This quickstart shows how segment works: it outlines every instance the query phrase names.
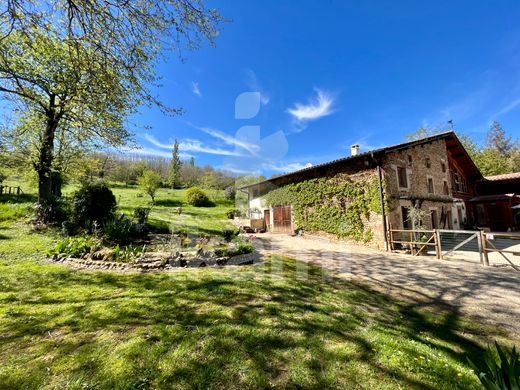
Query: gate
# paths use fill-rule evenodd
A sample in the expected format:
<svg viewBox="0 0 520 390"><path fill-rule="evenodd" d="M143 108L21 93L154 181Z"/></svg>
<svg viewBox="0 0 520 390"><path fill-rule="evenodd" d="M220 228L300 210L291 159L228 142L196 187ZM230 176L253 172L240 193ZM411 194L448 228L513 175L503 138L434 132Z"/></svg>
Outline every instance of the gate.
<svg viewBox="0 0 520 390"><path fill-rule="evenodd" d="M520 234L516 233L483 233L482 236L483 251L486 262L489 264L489 258L491 255L493 263L506 264L510 266L517 271L520 271Z"/></svg>
<svg viewBox="0 0 520 390"><path fill-rule="evenodd" d="M438 236L439 248L441 259L453 258L477 260L482 264L485 263L482 248L483 248L481 231L453 230L446 230L440 229L436 231Z"/></svg>

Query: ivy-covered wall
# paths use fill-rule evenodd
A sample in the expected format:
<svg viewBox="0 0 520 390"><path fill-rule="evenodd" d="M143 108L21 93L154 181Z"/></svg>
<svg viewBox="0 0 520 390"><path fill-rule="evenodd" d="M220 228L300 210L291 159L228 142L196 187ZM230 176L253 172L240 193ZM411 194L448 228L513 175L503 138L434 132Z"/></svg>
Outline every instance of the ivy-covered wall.
<svg viewBox="0 0 520 390"><path fill-rule="evenodd" d="M338 173L333 176L316 178L289 184L271 191L264 196L268 205L272 206L283 205L293 205L294 226L312 232L326 232L339 237L352 239L357 241L368 242L374 238L374 227L381 224L381 211L378 178L375 170L369 170L354 174Z"/></svg>

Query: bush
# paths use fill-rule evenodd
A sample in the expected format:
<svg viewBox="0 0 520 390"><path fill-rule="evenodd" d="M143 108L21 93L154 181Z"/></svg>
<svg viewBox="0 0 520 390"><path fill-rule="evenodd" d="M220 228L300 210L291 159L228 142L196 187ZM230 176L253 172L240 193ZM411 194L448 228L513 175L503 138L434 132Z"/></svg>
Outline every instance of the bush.
<svg viewBox="0 0 520 390"><path fill-rule="evenodd" d="M236 231L228 229L224 229L222 232L222 236L224 237L225 241L229 242L231 241L233 237L238 235L238 231Z"/></svg>
<svg viewBox="0 0 520 390"><path fill-rule="evenodd" d="M252 241L244 237L237 237L235 241L236 246L235 255L245 254L253 252L254 248Z"/></svg>
<svg viewBox="0 0 520 390"><path fill-rule="evenodd" d="M209 198L204 191L197 187L193 187L189 189L188 190L186 194L186 199L187 203L193 206L198 207L206 207L211 206L213 205Z"/></svg>
<svg viewBox="0 0 520 390"><path fill-rule="evenodd" d="M226 187L224 192L225 198L226 199L232 201L234 201L236 196L236 191L234 187L230 186L231 187Z"/></svg>
<svg viewBox="0 0 520 390"><path fill-rule="evenodd" d="M129 243L134 240L143 238L147 235L148 231L144 224L138 224L134 223L123 214L119 218L115 218L107 222L103 226L103 232L107 240L114 243L123 244Z"/></svg>
<svg viewBox="0 0 520 390"><path fill-rule="evenodd" d="M231 209L226 212L226 215L229 220L230 219L234 219L235 217L235 210Z"/></svg>
<svg viewBox="0 0 520 390"><path fill-rule="evenodd" d="M500 363L497 363L490 349L484 361L485 367L484 371L481 370L468 358L470 364L477 375L484 388L489 390L494 389L520 389L520 362L519 355L514 346L511 352L510 352L504 347L495 342L496 349L499 357Z"/></svg>
<svg viewBox="0 0 520 390"><path fill-rule="evenodd" d="M116 198L110 189L103 183L89 183L84 185L74 194L73 201L72 219L81 227L90 228L94 221L103 224L113 218L116 206Z"/></svg>
<svg viewBox="0 0 520 390"><path fill-rule="evenodd" d="M90 253L94 247L94 249L100 246L100 242L96 239L90 236L82 236L78 237L70 237L63 240L57 243L54 249L50 250L47 254L50 256L55 255L63 255L77 257L81 257L85 254Z"/></svg>
<svg viewBox="0 0 520 390"><path fill-rule="evenodd" d="M137 207L134 211L133 216L137 223L140 224L146 224L148 219L149 214L151 210L152 209L148 208Z"/></svg>
<svg viewBox="0 0 520 390"><path fill-rule="evenodd" d="M59 223L65 221L68 217L70 213L70 205L65 199L61 198L53 197L48 201L44 203L38 202L35 206L35 217L37 221L45 223Z"/></svg>

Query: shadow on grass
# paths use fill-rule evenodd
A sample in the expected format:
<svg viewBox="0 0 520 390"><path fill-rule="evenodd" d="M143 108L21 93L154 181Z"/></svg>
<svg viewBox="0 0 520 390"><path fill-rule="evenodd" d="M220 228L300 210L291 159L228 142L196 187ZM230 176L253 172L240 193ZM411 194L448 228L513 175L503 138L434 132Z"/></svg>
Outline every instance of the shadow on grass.
<svg viewBox="0 0 520 390"><path fill-rule="evenodd" d="M9 194L1 194L0 197L0 203L35 203L37 200L37 196L33 194L23 194L19 195Z"/></svg>
<svg viewBox="0 0 520 390"><path fill-rule="evenodd" d="M183 206L183 202L178 200L170 199L159 199L155 201L155 206L172 207L181 207Z"/></svg>
<svg viewBox="0 0 520 390"><path fill-rule="evenodd" d="M25 368L20 372L0 371L0 382L23 387L42 386L52 377L53 383L71 383L78 380L108 388L164 388L179 387L202 388L284 387L297 388L407 387L436 388L475 387L475 378L457 378L456 364L466 365L466 354L477 360L485 352L466 327L462 333L458 327L459 313L443 306L430 307L434 313L398 301L363 284L336 280L324 282L321 269L310 266L303 275L297 262L275 257L262 265L226 271L217 269L188 272L153 274L123 274L79 272L56 266L35 266L18 270L0 282L0 307L5 313L1 321L3 351L0 355L0 361L5 366L14 352L17 365ZM425 349L442 354L451 364L434 369L422 367L413 361ZM404 353L401 361L396 352Z"/></svg>

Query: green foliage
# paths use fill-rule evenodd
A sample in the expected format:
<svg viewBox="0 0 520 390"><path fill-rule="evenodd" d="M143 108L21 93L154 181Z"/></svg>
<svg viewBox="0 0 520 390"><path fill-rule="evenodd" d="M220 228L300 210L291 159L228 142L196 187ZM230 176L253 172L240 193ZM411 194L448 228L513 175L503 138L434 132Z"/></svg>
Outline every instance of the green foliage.
<svg viewBox="0 0 520 390"><path fill-rule="evenodd" d="M133 216L137 223L140 224L146 224L148 219L149 214L151 210L150 208L137 207L134 210Z"/></svg>
<svg viewBox="0 0 520 390"><path fill-rule="evenodd" d="M226 187L225 189L224 196L225 194L225 199L229 200L234 201L236 196L236 191L235 187L229 186L231 187Z"/></svg>
<svg viewBox="0 0 520 390"><path fill-rule="evenodd" d="M209 198L204 191L197 187L191 187L186 193L186 202L191 205L197 207L206 207L211 206L213 205Z"/></svg>
<svg viewBox="0 0 520 390"><path fill-rule="evenodd" d="M365 227L363 219L369 220L371 212L381 214L378 180L374 175L353 180L349 175L339 174L331 178L316 178L286 185L269 192L265 197L268 204L273 206L282 205L293 205L294 220L297 227L310 231L320 231L330 233L338 236L366 242L372 238L372 234L369 229Z"/></svg>
<svg viewBox="0 0 520 390"><path fill-rule="evenodd" d="M235 214L236 210L232 209L231 209L226 212L226 217L229 219L233 219L235 218Z"/></svg>
<svg viewBox="0 0 520 390"><path fill-rule="evenodd" d="M485 368L482 372L468 357L468 361L479 378L484 388L488 390L516 390L520 389L520 362L519 355L514 346L511 352L510 352L504 347L495 342L497 353L499 358L499 362L496 361L493 354L490 349L484 359Z"/></svg>
<svg viewBox="0 0 520 390"><path fill-rule="evenodd" d="M132 245L120 247L121 246L117 245L113 248L114 254L114 260L118 262L127 263L133 263L138 259L142 252L142 248Z"/></svg>
<svg viewBox="0 0 520 390"><path fill-rule="evenodd" d="M236 230L228 229L223 229L222 231L222 235L225 240L225 241L230 242L233 238L233 237L238 235L240 233Z"/></svg>
<svg viewBox="0 0 520 390"><path fill-rule="evenodd" d="M236 249L234 250L233 255L239 255L243 254L252 253L254 249L254 246L251 240L245 237L239 236L233 240L234 244L236 245Z"/></svg>
<svg viewBox="0 0 520 390"><path fill-rule="evenodd" d="M111 220L103 224L103 232L107 240L113 243L126 244L138 239L145 237L148 231L144 224L138 224L134 223L123 215L119 217Z"/></svg>
<svg viewBox="0 0 520 390"><path fill-rule="evenodd" d="M100 246L100 241L90 236L79 236L77 237L69 237L61 241L59 241L53 249L47 252L48 256L57 255L63 255L70 256L78 258L92 251L92 249Z"/></svg>
<svg viewBox="0 0 520 390"><path fill-rule="evenodd" d="M108 186L102 182L96 182L94 183L84 183L80 189L74 195L72 209L72 220L81 227L90 228L94 221L102 224L113 218L116 206L116 198Z"/></svg>
<svg viewBox="0 0 520 390"><path fill-rule="evenodd" d="M161 180L159 175L154 171L150 169L146 169L138 179L138 186L144 194L150 195L153 204L155 201L155 197L157 190L160 186Z"/></svg>

